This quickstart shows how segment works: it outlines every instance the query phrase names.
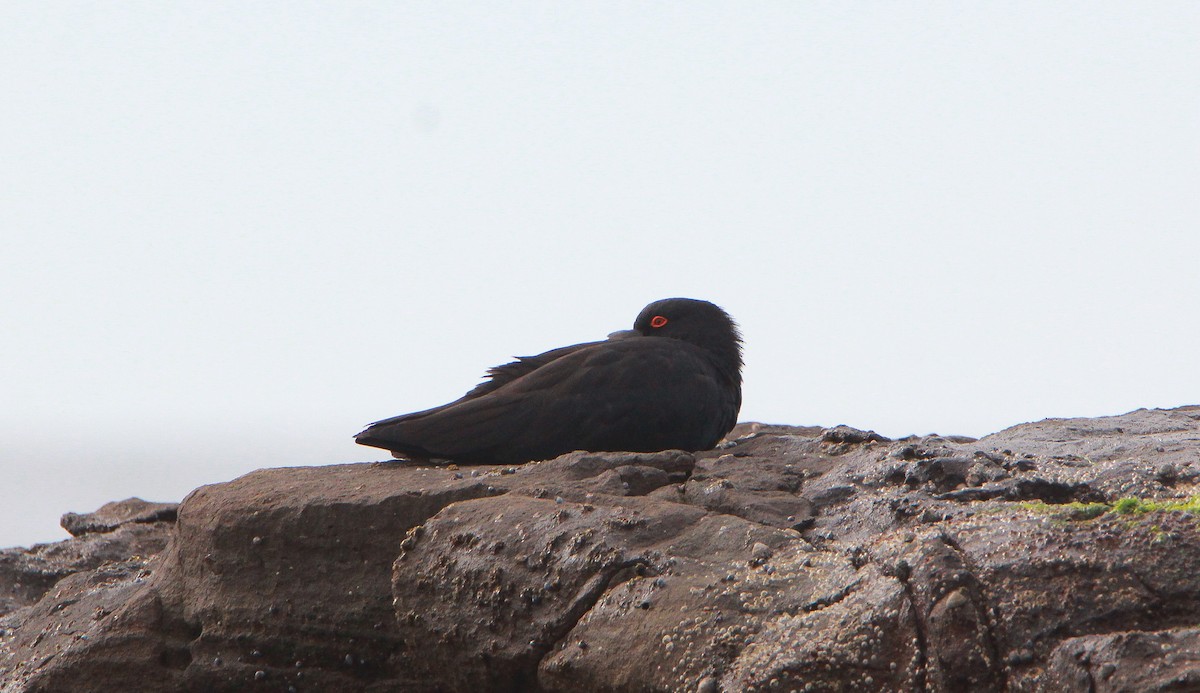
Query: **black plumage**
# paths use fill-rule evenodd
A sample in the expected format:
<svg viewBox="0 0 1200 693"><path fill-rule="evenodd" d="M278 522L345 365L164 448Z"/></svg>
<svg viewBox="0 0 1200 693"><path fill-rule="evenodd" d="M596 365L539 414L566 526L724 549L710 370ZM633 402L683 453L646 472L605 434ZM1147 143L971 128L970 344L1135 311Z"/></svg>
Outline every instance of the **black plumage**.
<svg viewBox="0 0 1200 693"><path fill-rule="evenodd" d="M387 449L398 457L439 458L468 463L512 464L553 457L575 450L648 452L668 449L701 450L711 448L734 426L741 402L741 339L734 321L722 310L708 301L673 297L649 304L638 316L632 330L612 334L608 340L562 347L488 370L489 378L458 400L445 405L376 422L356 436L356 443Z"/></svg>

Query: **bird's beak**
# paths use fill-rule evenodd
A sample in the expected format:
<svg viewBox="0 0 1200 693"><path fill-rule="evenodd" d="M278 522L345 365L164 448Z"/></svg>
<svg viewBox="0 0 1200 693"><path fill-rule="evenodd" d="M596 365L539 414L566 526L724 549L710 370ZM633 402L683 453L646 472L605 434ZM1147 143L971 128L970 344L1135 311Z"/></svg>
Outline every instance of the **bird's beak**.
<svg viewBox="0 0 1200 693"><path fill-rule="evenodd" d="M621 330L610 333L607 337L609 341L613 341L632 337L641 336L640 332L633 330Z"/></svg>

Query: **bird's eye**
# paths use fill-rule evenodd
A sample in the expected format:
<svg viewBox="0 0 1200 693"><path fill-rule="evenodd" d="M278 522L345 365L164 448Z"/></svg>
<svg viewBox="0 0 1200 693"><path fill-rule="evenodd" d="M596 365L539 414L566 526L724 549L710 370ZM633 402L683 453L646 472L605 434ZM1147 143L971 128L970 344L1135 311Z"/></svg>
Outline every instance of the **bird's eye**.
<svg viewBox="0 0 1200 693"><path fill-rule="evenodd" d="M659 315L652 317L650 323L651 327L656 328L660 328L664 326L668 323L668 319L666 317Z"/></svg>

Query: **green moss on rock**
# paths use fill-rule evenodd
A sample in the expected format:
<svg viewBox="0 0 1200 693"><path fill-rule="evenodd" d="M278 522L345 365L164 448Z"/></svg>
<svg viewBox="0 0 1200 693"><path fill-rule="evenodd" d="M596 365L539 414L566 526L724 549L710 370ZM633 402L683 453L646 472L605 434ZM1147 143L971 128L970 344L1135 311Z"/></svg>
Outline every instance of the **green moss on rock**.
<svg viewBox="0 0 1200 693"><path fill-rule="evenodd" d="M1082 521L1091 520L1111 512L1120 515L1142 515L1152 512L1185 512L1200 515L1200 493L1186 499L1160 501L1128 497L1122 498L1112 503L1088 503L1076 502L1060 504L1050 504L1040 501L1022 503L1021 506L1033 512L1051 514L1068 519Z"/></svg>

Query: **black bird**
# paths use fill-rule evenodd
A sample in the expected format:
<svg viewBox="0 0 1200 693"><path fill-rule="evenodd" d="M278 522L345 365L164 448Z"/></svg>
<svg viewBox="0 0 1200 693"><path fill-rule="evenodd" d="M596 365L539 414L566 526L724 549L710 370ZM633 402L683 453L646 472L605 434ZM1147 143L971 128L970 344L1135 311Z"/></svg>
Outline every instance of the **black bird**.
<svg viewBox="0 0 1200 693"><path fill-rule="evenodd" d="M375 422L355 437L357 443L389 450L398 457L447 459L467 463L513 464L554 457L574 450L651 452L668 449L699 450L712 448L735 424L741 401L741 337L731 317L711 302L672 297L649 304L639 313L632 330L613 333L608 340L562 347L488 370L488 379L458 400L438 407Z"/></svg>

